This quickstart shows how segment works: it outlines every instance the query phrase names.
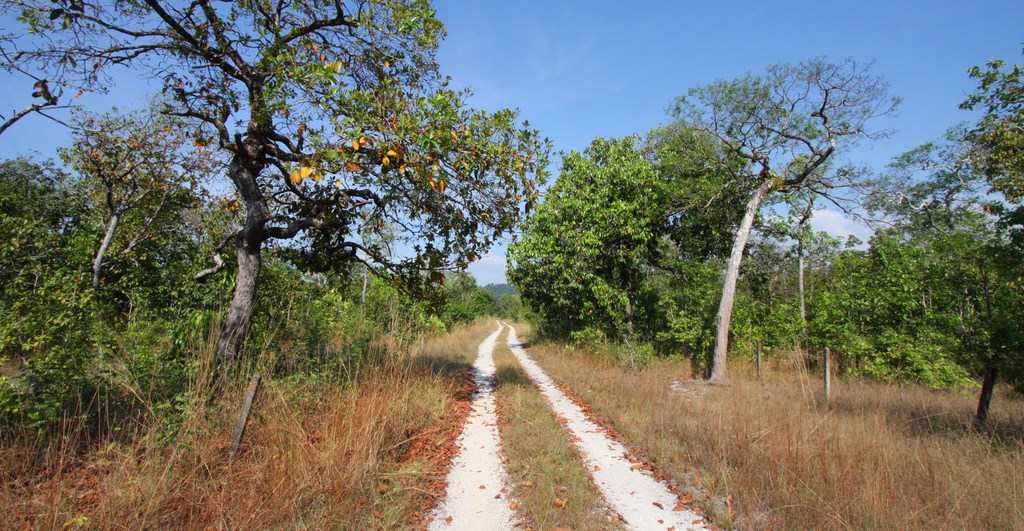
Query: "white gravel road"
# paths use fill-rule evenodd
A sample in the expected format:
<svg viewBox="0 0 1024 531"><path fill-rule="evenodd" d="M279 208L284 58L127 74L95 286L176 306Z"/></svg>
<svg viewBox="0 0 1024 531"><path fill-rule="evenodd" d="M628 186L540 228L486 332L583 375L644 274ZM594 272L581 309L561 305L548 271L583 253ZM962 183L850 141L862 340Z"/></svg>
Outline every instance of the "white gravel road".
<svg viewBox="0 0 1024 531"><path fill-rule="evenodd" d="M665 484L655 479L650 472L634 467L626 456L628 452L623 445L607 436L600 427L588 419L583 410L558 389L552 380L527 354L518 341L514 327L509 327L508 346L530 379L535 383L558 416L562 418L595 482L608 504L622 517L629 528L640 530L671 529L675 531L708 529L702 516L690 510L674 510L677 503L677 497Z"/></svg>
<svg viewBox="0 0 1024 531"><path fill-rule="evenodd" d="M443 504L436 509L429 530L495 531L515 528L515 516L509 505L506 489L506 474L500 455L500 437L497 425L496 404L493 396L495 369L493 349L502 330L500 326L480 344L474 368L474 378L477 390L472 401L472 408L464 428L458 440L459 450L447 478L447 497Z"/></svg>

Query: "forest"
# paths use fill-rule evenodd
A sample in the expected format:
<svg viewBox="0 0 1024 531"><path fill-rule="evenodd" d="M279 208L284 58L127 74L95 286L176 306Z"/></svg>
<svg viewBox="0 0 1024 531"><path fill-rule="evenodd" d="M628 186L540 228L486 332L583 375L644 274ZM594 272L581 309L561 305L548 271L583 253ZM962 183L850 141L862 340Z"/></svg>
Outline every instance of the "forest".
<svg viewBox="0 0 1024 531"><path fill-rule="evenodd" d="M510 102L488 109L449 77L438 59L446 26L428 0L247 0L234 2L139 0L1 0L0 64L12 89L32 95L30 104L0 114L0 146L36 122L55 124L69 136L65 145L40 137L37 151L0 160L0 487L1 528L388 528L646 529L650 513L614 499L617 478L605 479L572 426L575 410L558 410L562 398L624 448L636 468L670 487L671 506L694 508L697 528L1017 528L1024 522L1024 145L1024 60L979 56L962 76L972 87L945 133L877 165L857 159L862 147L891 143L890 120L914 94L896 94L872 61L814 55L679 88L662 121L625 137L590 134L587 147L561 151ZM481 400L492 395L499 499L515 524L469 521L456 508L458 458ZM83 105L90 95L119 95L126 74L158 87L138 109ZM507 283L484 284L468 270L507 244ZM816 229L822 213L838 213L871 229L866 239ZM822 377L835 391L821 397Z"/></svg>

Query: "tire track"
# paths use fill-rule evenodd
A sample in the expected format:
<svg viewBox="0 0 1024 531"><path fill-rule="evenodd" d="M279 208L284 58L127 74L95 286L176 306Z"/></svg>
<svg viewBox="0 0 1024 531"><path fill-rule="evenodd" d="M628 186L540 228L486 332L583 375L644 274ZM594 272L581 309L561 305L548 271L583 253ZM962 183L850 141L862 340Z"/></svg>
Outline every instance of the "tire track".
<svg viewBox="0 0 1024 531"><path fill-rule="evenodd" d="M480 344L473 371L476 390L472 402L472 408L463 430L458 439L459 450L447 477L447 495L445 500L435 511L429 530L482 530L491 531L515 529L515 516L509 505L506 486L506 475L500 452L500 437L497 426L496 404L494 396L495 366L493 355L494 346L503 328L500 323L497 329Z"/></svg>
<svg viewBox="0 0 1024 531"><path fill-rule="evenodd" d="M627 450L622 444L608 437L600 427L589 419L581 408L560 391L551 379L528 355L517 338L515 328L506 324L509 329L507 344L527 375L539 389L557 415L565 421L564 426L577 447L596 484L607 502L622 518L630 529L644 529L702 530L708 528L702 516L695 512L680 507L677 511L678 498L666 485L653 477L649 472L637 468L627 457Z"/></svg>

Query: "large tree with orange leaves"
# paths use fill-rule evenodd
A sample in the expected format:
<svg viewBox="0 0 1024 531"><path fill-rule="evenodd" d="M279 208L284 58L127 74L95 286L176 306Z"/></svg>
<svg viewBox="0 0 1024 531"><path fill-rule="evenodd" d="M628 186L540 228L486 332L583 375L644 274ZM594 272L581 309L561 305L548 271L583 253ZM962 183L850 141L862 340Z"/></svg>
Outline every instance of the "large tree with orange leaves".
<svg viewBox="0 0 1024 531"><path fill-rule="evenodd" d="M220 150L229 162L226 173L241 204L239 227L219 247L212 267L196 275L201 279L229 266L219 251L233 249L237 274L236 285L216 348L221 359L235 360L242 350L253 311L263 248L275 241L290 240L289 248L311 269L337 269L357 261L412 286L440 279L439 271L462 267L486 251L495 238L511 228L534 199L547 162L549 144L511 111L483 112L466 107L466 93L451 89L440 71L434 54L445 30L426 0L264 0L172 2L161 0L1 0L5 10L19 12L27 32L10 40L6 56L60 81L63 89L112 90L111 75L118 68L162 80L168 114L188 119L198 145ZM366 237L384 229L397 235L397 250L371 243L396 240Z"/></svg>

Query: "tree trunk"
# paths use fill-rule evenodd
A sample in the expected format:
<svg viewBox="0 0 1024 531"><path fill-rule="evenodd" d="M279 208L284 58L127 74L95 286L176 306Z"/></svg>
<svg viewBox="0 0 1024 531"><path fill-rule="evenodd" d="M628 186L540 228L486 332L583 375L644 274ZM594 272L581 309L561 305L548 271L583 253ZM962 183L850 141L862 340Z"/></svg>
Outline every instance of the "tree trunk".
<svg viewBox="0 0 1024 531"><path fill-rule="evenodd" d="M986 364L981 392L979 398L975 421L976 427L980 428L984 426L986 422L998 373L998 369L991 356ZM987 318L989 324L993 323L992 312L991 293L989 289L989 278L986 265L984 261L979 264L983 278L983 288ZM990 338L990 346L989 356L994 355Z"/></svg>
<svg viewBox="0 0 1024 531"><path fill-rule="evenodd" d="M102 270L105 255L111 244L119 224L120 218L119 214L113 213L107 223L105 233L98 250L95 255L92 266L92 288L98 287L100 275Z"/></svg>
<svg viewBox="0 0 1024 531"><path fill-rule="evenodd" d="M801 241L797 241L798 265L798 279L799 305L800 317L802 329L806 329L805 289L804 274L805 265L803 253L803 245Z"/></svg>
<svg viewBox="0 0 1024 531"><path fill-rule="evenodd" d="M360 306L365 305L368 282L369 269L365 268L363 273L361 293L360 296Z"/></svg>
<svg viewBox="0 0 1024 531"><path fill-rule="evenodd" d="M233 296L217 342L217 359L224 361L233 362L237 360L247 337L255 305L257 283L261 267L261 247L266 238L265 225L270 218L270 213L257 182L257 177L262 170L261 165L242 158L242 155L237 155L232 159L228 172L246 208L246 218L244 226L235 240L238 271Z"/></svg>
<svg viewBox="0 0 1024 531"><path fill-rule="evenodd" d="M981 391L977 408L975 423L977 427L983 427L986 422L996 381L998 374L998 369L992 365L988 365L985 370Z"/></svg>
<svg viewBox="0 0 1024 531"><path fill-rule="evenodd" d="M226 361L235 361L238 357L247 336L255 304L256 287L261 265L260 248L251 249L241 242L236 249L238 268L236 282L232 299L219 336L217 346L217 355L219 359Z"/></svg>
<svg viewBox="0 0 1024 531"><path fill-rule="evenodd" d="M737 230L727 267L717 317L717 328L712 370L709 380L713 382L720 382L725 380L727 376L727 359L729 335L729 329L739 271L744 252L751 230L753 222L762 201L774 184L769 180L762 183L756 190L748 202L744 216Z"/></svg>

